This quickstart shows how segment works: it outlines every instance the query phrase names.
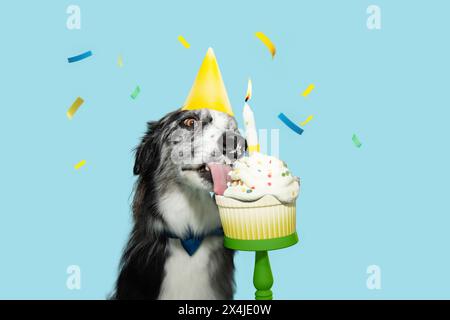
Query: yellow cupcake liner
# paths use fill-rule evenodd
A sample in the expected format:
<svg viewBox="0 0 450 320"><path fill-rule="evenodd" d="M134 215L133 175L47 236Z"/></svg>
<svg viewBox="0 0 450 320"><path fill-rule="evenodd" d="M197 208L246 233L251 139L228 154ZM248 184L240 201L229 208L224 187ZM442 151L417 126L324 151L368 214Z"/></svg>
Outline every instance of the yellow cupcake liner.
<svg viewBox="0 0 450 320"><path fill-rule="evenodd" d="M274 197L269 194L256 201L246 202L221 196L216 196L216 202L218 206L223 229L225 236L235 239L246 240L257 240L278 238L287 236L293 234L296 230L296 206L295 201L288 204L284 204Z"/></svg>

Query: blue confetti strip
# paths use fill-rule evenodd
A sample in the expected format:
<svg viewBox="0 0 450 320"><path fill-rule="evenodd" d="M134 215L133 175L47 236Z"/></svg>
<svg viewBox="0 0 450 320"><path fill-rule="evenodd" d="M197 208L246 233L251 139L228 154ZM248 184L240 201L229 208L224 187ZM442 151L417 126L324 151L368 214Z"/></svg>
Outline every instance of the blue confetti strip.
<svg viewBox="0 0 450 320"><path fill-rule="evenodd" d="M278 116L279 119L284 123L291 129L295 132L300 135L302 134L304 130L288 118L284 113L280 113Z"/></svg>
<svg viewBox="0 0 450 320"><path fill-rule="evenodd" d="M68 62L71 63L79 61L87 58L93 55L91 51L87 51L79 55L71 57L68 58Z"/></svg>

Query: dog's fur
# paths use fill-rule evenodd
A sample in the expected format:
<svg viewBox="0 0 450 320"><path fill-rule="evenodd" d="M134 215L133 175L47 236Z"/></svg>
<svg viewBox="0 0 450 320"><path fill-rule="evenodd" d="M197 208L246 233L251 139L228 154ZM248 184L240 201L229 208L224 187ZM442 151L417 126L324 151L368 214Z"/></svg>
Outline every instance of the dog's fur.
<svg viewBox="0 0 450 320"><path fill-rule="evenodd" d="M210 162L231 163L243 154L244 148L235 120L227 114L207 109L184 111L179 110L168 114L158 121L148 123L148 130L136 150L134 174L138 176L135 188L132 207L134 224L128 243L123 254L113 299L232 299L234 291L234 252L223 247L223 236L207 236L195 254L189 256L181 245L180 240L167 236L171 234L183 239L189 232L198 235L207 234L221 226L216 204L210 193L213 187L211 175L203 165ZM225 133L231 133L234 142L231 149L228 145L223 149ZM194 127L187 127L183 121L188 118L196 119Z"/></svg>

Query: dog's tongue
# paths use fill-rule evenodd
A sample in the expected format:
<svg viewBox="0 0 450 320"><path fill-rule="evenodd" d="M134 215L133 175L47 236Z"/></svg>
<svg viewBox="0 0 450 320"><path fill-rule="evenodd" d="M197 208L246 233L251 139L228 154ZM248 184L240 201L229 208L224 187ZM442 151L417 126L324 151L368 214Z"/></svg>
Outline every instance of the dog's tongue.
<svg viewBox="0 0 450 320"><path fill-rule="evenodd" d="M208 163L208 166L211 172L214 186L214 193L218 195L223 195L223 194L227 187L227 183L230 179L229 175L227 174L231 171L231 167L228 165L216 163Z"/></svg>

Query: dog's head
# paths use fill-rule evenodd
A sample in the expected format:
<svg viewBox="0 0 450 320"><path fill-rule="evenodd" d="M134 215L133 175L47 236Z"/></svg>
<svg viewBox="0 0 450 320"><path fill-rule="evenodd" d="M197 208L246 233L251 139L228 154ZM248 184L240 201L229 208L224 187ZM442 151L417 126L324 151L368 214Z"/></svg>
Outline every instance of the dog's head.
<svg viewBox="0 0 450 320"><path fill-rule="evenodd" d="M208 164L215 163L230 164L242 156L246 149L245 139L240 135L235 119L225 113L207 109L198 110L178 110L168 114L158 121L148 123L148 129L136 151L136 158L134 168L134 174L139 175L141 179L153 181L159 188L171 182L185 185L190 188L196 188L211 192L213 188L212 176Z"/></svg>

